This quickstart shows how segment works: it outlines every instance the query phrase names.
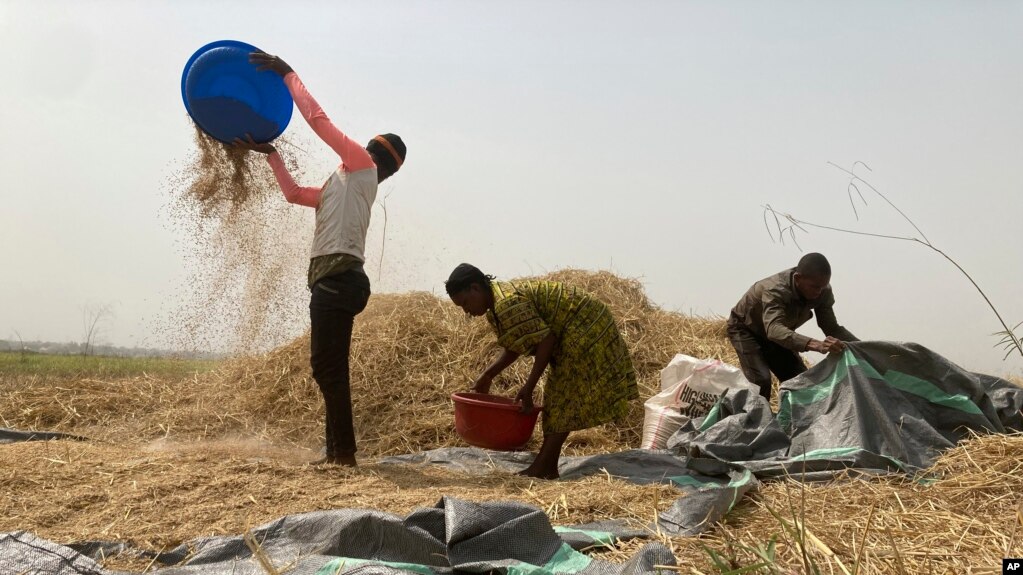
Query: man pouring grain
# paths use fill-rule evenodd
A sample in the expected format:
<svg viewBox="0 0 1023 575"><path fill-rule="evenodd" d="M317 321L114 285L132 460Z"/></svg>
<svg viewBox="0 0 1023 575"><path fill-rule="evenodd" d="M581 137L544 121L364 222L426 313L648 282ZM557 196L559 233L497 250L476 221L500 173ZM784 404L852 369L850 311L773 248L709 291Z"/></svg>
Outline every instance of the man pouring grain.
<svg viewBox="0 0 1023 575"><path fill-rule="evenodd" d="M319 138L339 155L340 164L321 186L309 187L296 184L273 145L236 139L234 144L239 148L267 154L268 161L287 201L316 209L316 222L309 271L312 373L325 401L325 457L315 463L355 466L356 441L354 428L349 373L349 357L354 319L366 306L370 295L370 282L363 269L365 241L372 207L379 184L399 170L405 160L406 148L401 138L393 134L376 135L365 147L351 139L333 124L289 65L276 56L258 52L250 55L249 61L261 70L269 70L281 76L303 117Z"/></svg>
<svg viewBox="0 0 1023 575"><path fill-rule="evenodd" d="M802 257L795 268L787 269L755 283L744 295L731 311L728 321L728 337L738 355L741 368L746 378L760 388L760 395L769 400L771 395L772 372L782 383L807 370L799 354L804 351L824 353L839 353L845 350L844 342L859 340L838 322L833 310L835 300L830 284L831 268L827 259L820 253L809 253ZM815 315L819 326L826 336L822 342L794 331Z"/></svg>

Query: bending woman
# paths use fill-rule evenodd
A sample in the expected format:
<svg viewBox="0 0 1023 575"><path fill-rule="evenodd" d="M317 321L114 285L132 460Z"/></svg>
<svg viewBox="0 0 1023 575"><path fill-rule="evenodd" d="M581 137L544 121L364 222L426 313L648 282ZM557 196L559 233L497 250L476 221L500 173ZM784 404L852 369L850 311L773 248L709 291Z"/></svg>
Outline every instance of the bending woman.
<svg viewBox="0 0 1023 575"><path fill-rule="evenodd" d="M544 281L498 282L472 265L460 264L451 274L445 285L450 299L471 316L486 315L504 352L476 379L474 390L480 393L488 393L494 378L522 355L534 355L534 364L525 384L515 398L522 402L524 411L532 410L534 390L542 374L547 370L544 392L543 430L544 438L539 454L522 475L548 479L559 478L558 463L562 448L570 432L622 419L628 411L629 401L638 398L637 379L628 350L609 310L604 304L582 290L557 282Z"/></svg>
<svg viewBox="0 0 1023 575"><path fill-rule="evenodd" d="M321 187L304 187L297 185L273 146L268 143L258 144L252 141L234 140L236 146L265 154L287 201L291 203L316 208L316 219L309 271L312 372L325 401L325 457L316 463L355 465L356 444L353 420L349 373L349 356L354 317L364 309L370 295L370 282L363 269L365 241L378 184L397 172L405 159L406 147L398 136L391 134L375 136L365 148L344 134L334 125L309 93L295 72L281 58L260 52L250 54L250 62L262 70L270 70L282 76L299 110L314 132L339 155L341 163Z"/></svg>

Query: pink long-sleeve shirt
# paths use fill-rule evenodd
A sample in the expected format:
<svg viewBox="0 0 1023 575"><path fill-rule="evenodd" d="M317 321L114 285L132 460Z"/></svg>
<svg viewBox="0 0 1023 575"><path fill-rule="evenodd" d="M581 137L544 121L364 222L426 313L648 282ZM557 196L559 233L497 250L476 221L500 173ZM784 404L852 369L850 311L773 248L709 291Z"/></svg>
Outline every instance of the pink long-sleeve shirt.
<svg viewBox="0 0 1023 575"><path fill-rule="evenodd" d="M341 160L340 169L347 172L353 172L376 167L370 155L363 146L350 138L334 125L306 88L295 72L290 72L284 77L284 81L301 113L314 132L322 140L338 154ZM291 203L315 208L319 206L323 188L302 186L297 184L287 169L280 155L276 151L266 157L287 201Z"/></svg>

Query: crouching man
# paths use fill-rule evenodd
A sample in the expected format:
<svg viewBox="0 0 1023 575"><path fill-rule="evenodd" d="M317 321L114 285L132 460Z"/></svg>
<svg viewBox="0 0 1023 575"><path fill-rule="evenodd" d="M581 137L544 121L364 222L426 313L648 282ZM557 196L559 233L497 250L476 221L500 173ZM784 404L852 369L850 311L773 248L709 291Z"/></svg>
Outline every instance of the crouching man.
<svg viewBox="0 0 1023 575"><path fill-rule="evenodd" d="M844 342L859 341L856 337L837 322L833 308L835 301L830 284L831 268L827 259L820 253L809 253L802 257L795 268L787 269L757 282L749 289L731 311L728 321L728 336L738 355L740 366L746 378L760 388L760 394L770 401L772 372L782 383L805 371L806 367L798 353L805 351L824 353L839 353L845 350ZM814 315L826 338L822 341L794 332Z"/></svg>

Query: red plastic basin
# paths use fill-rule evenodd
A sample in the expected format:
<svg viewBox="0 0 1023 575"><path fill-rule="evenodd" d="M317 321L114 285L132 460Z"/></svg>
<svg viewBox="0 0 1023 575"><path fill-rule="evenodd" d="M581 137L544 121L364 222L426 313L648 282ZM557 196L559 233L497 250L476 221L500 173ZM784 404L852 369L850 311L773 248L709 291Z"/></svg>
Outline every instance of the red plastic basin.
<svg viewBox="0 0 1023 575"><path fill-rule="evenodd" d="M454 402L455 428L458 435L470 445L493 450L512 451L522 449L530 439L538 417L543 408L535 407L531 413L522 413L520 404L509 398L480 393L461 392L452 394L451 398Z"/></svg>

